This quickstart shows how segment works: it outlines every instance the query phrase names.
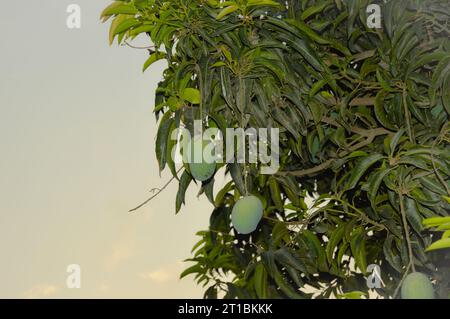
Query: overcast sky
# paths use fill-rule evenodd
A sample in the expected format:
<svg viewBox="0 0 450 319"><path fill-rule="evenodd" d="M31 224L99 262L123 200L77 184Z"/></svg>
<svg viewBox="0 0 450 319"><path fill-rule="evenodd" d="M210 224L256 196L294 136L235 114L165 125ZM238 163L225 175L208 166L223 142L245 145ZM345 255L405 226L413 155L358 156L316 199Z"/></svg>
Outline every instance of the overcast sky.
<svg viewBox="0 0 450 319"><path fill-rule="evenodd" d="M169 178L168 173L159 178L154 151L156 124L152 113L155 88L164 66L161 62L142 75L141 68L147 56L145 51L108 45L108 26L99 22L99 14L110 0L30 0L25 1L3 1L0 13L0 27L2 34L0 45L0 252L0 298L40 297L57 298L75 297L172 298L201 297L202 291L190 278L178 280L179 274L187 264L182 264L183 259L190 257L190 249L197 240L194 233L207 227L211 207L205 198L196 198L197 189L192 187L188 195L188 204L178 216L173 213L177 185L172 185L148 206L133 216L126 211L147 197L151 188L161 186ZM66 284L66 266L79 263L82 273L82 289L67 289ZM82 11L82 27L78 30L67 29L67 6L72 3L80 4Z"/></svg>

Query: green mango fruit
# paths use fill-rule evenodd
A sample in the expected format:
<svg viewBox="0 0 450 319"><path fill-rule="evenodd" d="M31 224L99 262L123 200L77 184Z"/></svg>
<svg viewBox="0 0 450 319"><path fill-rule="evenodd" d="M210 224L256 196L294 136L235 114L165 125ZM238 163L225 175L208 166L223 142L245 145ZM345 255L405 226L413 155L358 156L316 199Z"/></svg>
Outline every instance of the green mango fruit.
<svg viewBox="0 0 450 319"><path fill-rule="evenodd" d="M257 227L262 218L263 214L263 205L260 199L255 196L248 196L239 200L234 206L232 212L232 223L234 227L239 233L244 234L249 234L256 230Z"/></svg>
<svg viewBox="0 0 450 319"><path fill-rule="evenodd" d="M431 282L428 277L424 274L419 272L415 272L408 275L405 279L402 285L401 289L401 293L402 299L434 299L434 293L433 286Z"/></svg>
<svg viewBox="0 0 450 319"><path fill-rule="evenodd" d="M187 145L187 151L191 153L189 157L185 156L185 163L188 163L191 174L195 180L202 182L209 180L214 174L216 170L216 164L215 160L212 155L210 156L205 156L204 151L211 143L204 141L200 138L196 138L189 141Z"/></svg>

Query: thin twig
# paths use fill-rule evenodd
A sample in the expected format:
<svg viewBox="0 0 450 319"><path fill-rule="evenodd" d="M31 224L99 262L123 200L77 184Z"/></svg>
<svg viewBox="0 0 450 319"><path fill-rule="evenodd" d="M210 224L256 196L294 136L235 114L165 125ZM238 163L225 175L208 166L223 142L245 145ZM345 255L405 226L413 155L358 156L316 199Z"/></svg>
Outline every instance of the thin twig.
<svg viewBox="0 0 450 319"><path fill-rule="evenodd" d="M126 41L122 42L129 47L135 49L150 50L154 50L157 48L154 46L147 46L145 47L135 46Z"/></svg>
<svg viewBox="0 0 450 319"><path fill-rule="evenodd" d="M365 129L354 126L351 126L350 129L352 132L363 136L369 136L374 134L377 135L381 135L394 133L384 128L369 129ZM338 128L342 126L341 124L340 124L334 119L330 117L323 117L320 121L324 123Z"/></svg>
<svg viewBox="0 0 450 319"><path fill-rule="evenodd" d="M412 144L413 143L415 142L415 139L413 131L411 125L411 115L408 107L407 100L407 93L406 84L404 84L403 89L402 95L404 111L405 113L406 122L408 133L409 138Z"/></svg>
<svg viewBox="0 0 450 319"><path fill-rule="evenodd" d="M407 266L401 280L400 281L394 292L393 297L393 299L395 299L405 279L408 274L410 267L411 269L412 262L410 261Z"/></svg>
<svg viewBox="0 0 450 319"><path fill-rule="evenodd" d="M410 262L413 272L415 272L414 258L411 241L410 237L408 224L403 199L403 195L402 190L399 190L398 192L400 204L400 208L403 224L406 240L408 248L408 253L410 261Z"/></svg>
<svg viewBox="0 0 450 319"><path fill-rule="evenodd" d="M367 137L367 139L351 147L347 150L340 153L338 158L330 159L317 166L310 168L302 170L286 171L278 172L277 175L284 176L288 175L298 177L313 175L325 170L329 168L337 159L342 158L353 152L366 146L370 145L377 136L382 135L390 134L391 132L382 128L377 129L369 130L363 130L364 132L359 133Z"/></svg>
<svg viewBox="0 0 450 319"><path fill-rule="evenodd" d="M291 226L298 225L304 225L308 223L308 220L298 221L294 221L290 222L277 219L265 216L263 218L267 220L268 220L285 224L286 225L293 225Z"/></svg>
<svg viewBox="0 0 450 319"><path fill-rule="evenodd" d="M444 179L439 172L437 168L433 152L430 152L430 156L433 168L433 170L440 183L443 185L446 190L448 196L450 196L450 190L447 184ZM432 146L432 150L434 151L437 144L439 140L442 136L443 134L445 137L446 130L448 123L446 123L443 127L439 136L433 143Z"/></svg>
<svg viewBox="0 0 450 319"><path fill-rule="evenodd" d="M156 193L146 200L143 203L136 207L128 211L130 212L130 213L138 210L147 204L156 197L168 187L175 178L176 180L176 176L172 176L172 177L163 187L159 188L155 188L151 190L151 192L155 192L156 190ZM176 173L178 174L183 168L182 166Z"/></svg>
<svg viewBox="0 0 450 319"><path fill-rule="evenodd" d="M353 205L337 197L331 197L330 200L334 200L340 202L342 206L346 205L350 208L352 209L359 214L361 219L365 221L367 223L384 230L387 230L386 226L375 221L369 218L364 212L357 208ZM342 212L345 213L347 212Z"/></svg>
<svg viewBox="0 0 450 319"><path fill-rule="evenodd" d="M352 99L349 103L349 106L373 106L375 103L375 98L373 97L365 97L363 98L356 98ZM330 98L326 100L328 101L328 103L332 105L337 104L338 102L336 98Z"/></svg>
<svg viewBox="0 0 450 319"><path fill-rule="evenodd" d="M450 196L450 190L446 183L444 179L439 172L436 165L435 160L435 159L432 153L430 153L431 160L433 168L433 170L439 181L444 187L446 190L448 196Z"/></svg>

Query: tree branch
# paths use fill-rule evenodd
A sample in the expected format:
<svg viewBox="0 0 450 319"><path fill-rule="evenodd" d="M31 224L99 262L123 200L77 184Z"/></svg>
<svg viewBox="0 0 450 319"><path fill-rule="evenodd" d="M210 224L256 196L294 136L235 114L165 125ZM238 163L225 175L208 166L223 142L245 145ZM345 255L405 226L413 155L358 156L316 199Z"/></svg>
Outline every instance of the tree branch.
<svg viewBox="0 0 450 319"><path fill-rule="evenodd" d="M408 274L409 270L410 269L412 264L411 261L410 261L407 266L403 275L395 290L393 295L393 299L395 299L398 294L403 283L405 279Z"/></svg>
<svg viewBox="0 0 450 319"><path fill-rule="evenodd" d="M313 175L329 168L333 163L336 160L344 157L355 151L371 144L376 137L382 135L391 134L391 132L383 128L379 128L370 130L365 130L357 128L353 128L353 130L358 130L359 134L367 137L363 142L358 143L344 151L339 154L338 158L328 160L317 166L310 168L302 170L292 171L286 171L277 173L277 175L284 176L288 175L298 177ZM326 121L331 121L327 124L332 124L334 120L325 118Z"/></svg>
<svg viewBox="0 0 450 319"><path fill-rule="evenodd" d="M149 50L151 50L152 52L157 48L153 45L154 46L146 46L144 47L140 46L136 46L131 44L127 41L126 40L122 43L127 46L134 49Z"/></svg>
<svg viewBox="0 0 450 319"><path fill-rule="evenodd" d="M363 98L356 98L352 99L349 103L349 106L373 106L375 103L375 98L373 97L365 97ZM331 105L334 105L338 103L338 100L335 98L329 98L328 101Z"/></svg>
<svg viewBox="0 0 450 319"><path fill-rule="evenodd" d="M400 208L405 234L407 245L408 246L409 262L411 265L413 272L415 272L414 257L413 253L411 240L410 237L408 224L403 199L403 195L402 190L399 190L398 192L400 204Z"/></svg>
<svg viewBox="0 0 450 319"><path fill-rule="evenodd" d="M156 197L168 187L175 178L176 180L176 176L172 176L172 178L164 185L160 188L155 188L150 191L153 192L157 192L156 193L146 200L143 203L136 207L128 211L130 212L130 213L138 210L147 204ZM176 173L178 174L183 168L182 166Z"/></svg>
<svg viewBox="0 0 450 319"><path fill-rule="evenodd" d="M392 132L384 128L368 129L363 129L355 126L351 126L350 129L352 132L363 136L367 136L367 137L373 134L378 135L384 135L391 134ZM333 126L337 128L343 126L334 119L329 117L323 117L321 120L322 122Z"/></svg>

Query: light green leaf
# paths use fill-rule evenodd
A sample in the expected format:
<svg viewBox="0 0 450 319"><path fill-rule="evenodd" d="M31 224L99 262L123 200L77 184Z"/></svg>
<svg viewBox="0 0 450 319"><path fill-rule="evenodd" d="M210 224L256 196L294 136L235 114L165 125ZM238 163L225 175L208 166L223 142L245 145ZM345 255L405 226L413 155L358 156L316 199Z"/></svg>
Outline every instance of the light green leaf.
<svg viewBox="0 0 450 319"><path fill-rule="evenodd" d="M129 32L130 37L135 37L142 33L146 33L150 32L155 28L153 27L155 26L146 24L135 28Z"/></svg>
<svg viewBox="0 0 450 319"><path fill-rule="evenodd" d="M113 33L113 35L116 35L124 32L132 28L141 24L142 23L138 20L134 18L126 18L128 19L124 20L119 24L118 24Z"/></svg>
<svg viewBox="0 0 450 319"><path fill-rule="evenodd" d="M236 5L232 5L225 8L217 15L216 19L219 20L220 20L239 9L240 8Z"/></svg>
<svg viewBox="0 0 450 319"><path fill-rule="evenodd" d="M220 62L217 62L210 66L213 67L217 67L226 66L226 63L222 61L218 61Z"/></svg>
<svg viewBox="0 0 450 319"><path fill-rule="evenodd" d="M441 249L450 248L450 238L443 238L445 239L441 239L435 242L426 249L427 252L430 251Z"/></svg>
<svg viewBox="0 0 450 319"><path fill-rule="evenodd" d="M247 5L246 5L248 8L258 6L280 6L280 4L279 3L272 0L248 0Z"/></svg>
<svg viewBox="0 0 450 319"><path fill-rule="evenodd" d="M192 104L199 104L201 100L201 94L199 90L194 88L187 88L182 91L181 96L182 99L191 103Z"/></svg>
<svg viewBox="0 0 450 319"><path fill-rule="evenodd" d="M450 204L450 197L443 195L442 194L442 198L449 204Z"/></svg>
<svg viewBox="0 0 450 319"><path fill-rule="evenodd" d="M114 19L111 23L109 31L109 43L111 46L117 33L116 31L118 26L124 21L128 19L130 17L127 15L118 15L118 16L114 18Z"/></svg>
<svg viewBox="0 0 450 319"><path fill-rule="evenodd" d="M438 226L442 224L450 223L450 216L446 217L434 217L428 218L423 220L423 224L428 228L430 227L434 227Z"/></svg>
<svg viewBox="0 0 450 319"><path fill-rule="evenodd" d="M342 294L338 294L337 297L340 299L362 299L362 297L366 297L367 295L367 293L359 291L354 291L350 292Z"/></svg>
<svg viewBox="0 0 450 319"><path fill-rule="evenodd" d="M135 9L132 4L127 4L121 1L115 1L103 10L100 16L100 18L105 20L105 18L107 18L113 15L124 14L128 14L133 15L137 13L136 7Z"/></svg>
<svg viewBox="0 0 450 319"><path fill-rule="evenodd" d="M145 72L152 64L161 59L164 57L164 54L163 54L159 52L155 52L150 55L150 56L146 61L143 66L143 72Z"/></svg>

